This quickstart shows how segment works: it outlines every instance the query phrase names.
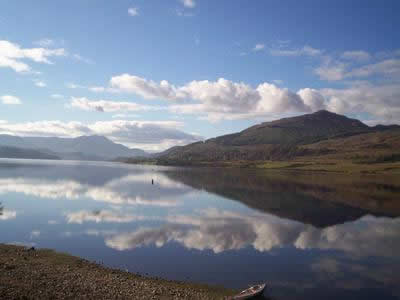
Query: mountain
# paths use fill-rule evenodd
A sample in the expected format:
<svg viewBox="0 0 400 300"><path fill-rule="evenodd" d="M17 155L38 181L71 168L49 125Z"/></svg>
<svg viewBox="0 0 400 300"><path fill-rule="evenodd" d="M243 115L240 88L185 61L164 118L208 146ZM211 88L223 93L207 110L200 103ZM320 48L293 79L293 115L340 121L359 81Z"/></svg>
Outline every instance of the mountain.
<svg viewBox="0 0 400 300"><path fill-rule="evenodd" d="M304 144L346 133L358 133L368 131L370 127L355 119L351 119L340 115L323 110L315 113L296 117L280 119L275 121L262 123L251 127L238 133L219 137L210 140L222 145L237 146L267 144L284 144L288 145L299 144Z"/></svg>
<svg viewBox="0 0 400 300"><path fill-rule="evenodd" d="M340 152L340 139L352 139L357 136L368 134L376 134L384 132L400 137L400 126L394 125L387 126L381 125L370 127L358 120L350 118L324 110L300 116L282 119L270 122L266 122L256 125L237 133L222 136L184 146L171 148L158 157L159 164L194 164L204 162L229 161L280 160L289 160L297 157L326 155ZM335 147L327 147L321 146L309 147L328 140L338 141ZM370 137L370 141L373 145L377 140Z"/></svg>
<svg viewBox="0 0 400 300"><path fill-rule="evenodd" d="M149 155L144 151L139 149L131 149L123 145L115 143L105 137L93 135L91 136L82 136L75 138L43 137L19 137L8 135L0 135L0 146L16 147L26 149L35 149L47 154L58 156L64 159L93 160L109 160L118 157L145 157Z"/></svg>
<svg viewBox="0 0 400 300"><path fill-rule="evenodd" d="M37 150L20 148L16 147L0 146L0 158L14 158L35 159L50 159L54 160L55 159L61 159L57 156L46 153L41 152Z"/></svg>

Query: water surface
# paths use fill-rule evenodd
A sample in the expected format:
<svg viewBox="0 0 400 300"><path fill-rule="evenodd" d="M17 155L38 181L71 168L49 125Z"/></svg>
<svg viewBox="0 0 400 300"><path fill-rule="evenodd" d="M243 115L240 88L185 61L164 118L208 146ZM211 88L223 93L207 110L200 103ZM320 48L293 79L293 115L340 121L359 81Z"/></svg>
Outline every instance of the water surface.
<svg viewBox="0 0 400 300"><path fill-rule="evenodd" d="M400 181L394 177L353 176L270 172L251 170L219 169L200 168L192 169L124 165L116 163L77 162L3 159L0 163L0 242L27 245L58 250L133 272L170 279L187 280L241 288L253 283L265 282L269 284L268 295L274 299L399 299L400 293Z"/></svg>

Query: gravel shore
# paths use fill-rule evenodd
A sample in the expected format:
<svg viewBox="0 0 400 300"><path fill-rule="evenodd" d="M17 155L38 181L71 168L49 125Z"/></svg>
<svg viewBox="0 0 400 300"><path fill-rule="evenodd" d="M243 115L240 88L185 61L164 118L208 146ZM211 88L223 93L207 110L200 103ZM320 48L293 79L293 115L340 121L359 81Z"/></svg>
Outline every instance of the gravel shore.
<svg viewBox="0 0 400 300"><path fill-rule="evenodd" d="M65 254L57 253L51 250L38 250L17 246L0 244L0 299L227 299L234 292L221 288L183 282L171 281L154 278L150 278L118 270L107 268L80 258L75 257Z"/></svg>

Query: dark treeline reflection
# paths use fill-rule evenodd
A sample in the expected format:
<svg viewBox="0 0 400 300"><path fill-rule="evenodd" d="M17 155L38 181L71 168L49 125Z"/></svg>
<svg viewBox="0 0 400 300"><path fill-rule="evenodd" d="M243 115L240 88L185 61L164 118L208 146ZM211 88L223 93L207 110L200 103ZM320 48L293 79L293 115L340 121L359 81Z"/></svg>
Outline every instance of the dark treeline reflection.
<svg viewBox="0 0 400 300"><path fill-rule="evenodd" d="M320 227L324 227L357 219L368 214L379 216L395 217L400 215L400 204L398 200L400 193L400 178L392 177L381 178L374 176L358 176L323 174L313 174L237 169L207 168L198 168L196 169L179 169L169 170L164 173L171 179L180 182L197 189L202 189L242 203L253 208L282 217L287 218Z"/></svg>

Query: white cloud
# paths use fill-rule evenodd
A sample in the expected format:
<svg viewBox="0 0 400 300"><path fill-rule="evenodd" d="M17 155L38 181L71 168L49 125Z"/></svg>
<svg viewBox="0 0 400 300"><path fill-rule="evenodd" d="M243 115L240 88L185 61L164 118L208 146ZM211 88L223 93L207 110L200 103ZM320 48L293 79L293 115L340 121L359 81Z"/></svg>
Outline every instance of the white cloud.
<svg viewBox="0 0 400 300"><path fill-rule="evenodd" d="M274 49L270 49L270 54L276 56L318 56L322 54L323 52L322 50L311 47L311 46L306 45L301 48L295 49L288 49L284 48Z"/></svg>
<svg viewBox="0 0 400 300"><path fill-rule="evenodd" d="M315 68L314 73L318 75L322 80L334 81L343 80L346 76L347 64L342 62L337 61L333 61L330 57L326 57L328 58L325 58L323 63L319 67Z"/></svg>
<svg viewBox="0 0 400 300"><path fill-rule="evenodd" d="M281 50L290 52L279 54L292 55L303 55L318 56L323 62L313 71L323 80L337 81L347 79L347 88L337 89L320 89L304 88L297 91L291 91L278 85L283 82L275 80L275 84L264 82L255 87L242 82L236 82L221 78L214 81L204 80L200 81L195 80L179 86L164 80L158 82L127 73L112 77L107 87L96 87L90 88L99 92L132 93L147 99L162 99L174 102L167 104L170 111L177 114L190 114L200 119L211 121L245 119L266 119L273 115L285 113L302 113L315 111L321 109L327 109L341 114L360 113L370 114L369 118L379 119L385 122L389 120L395 122L399 120L399 103L398 88L395 83L400 79L400 59L394 58L389 58L382 61L362 65L334 58L328 55L322 55L323 51L306 46L297 50ZM389 80L374 84L359 83L353 79L366 78L378 75ZM364 55L358 53L347 53L347 57Z"/></svg>
<svg viewBox="0 0 400 300"><path fill-rule="evenodd" d="M327 100L327 108L332 111L339 113L367 113L373 116L378 117L382 120L394 122L400 122L400 95L400 86L396 84L373 85L369 84L356 84L347 88L341 89L323 89L318 92Z"/></svg>
<svg viewBox="0 0 400 300"><path fill-rule="evenodd" d="M362 67L356 68L347 73L345 77L367 77L375 75L393 76L399 78L400 76L400 59L388 59L377 63L366 65Z"/></svg>
<svg viewBox="0 0 400 300"><path fill-rule="evenodd" d="M102 100L90 100L84 97L78 98L72 96L70 106L76 108L82 109L83 110L104 112L108 112L131 111L144 111L166 109L162 107L143 105L131 102L125 102Z"/></svg>
<svg viewBox="0 0 400 300"><path fill-rule="evenodd" d="M381 78L386 78L398 80L400 79L400 59L396 58L394 53L387 53L384 55L377 55L382 59L379 61L371 63L366 63L371 59L371 55L369 53L359 50L361 51L351 51L345 52L337 59L327 55L323 57L322 64L314 69L314 73L318 75L322 80L334 81L345 80L352 80L362 78L366 78L374 76L381 76ZM360 66L361 62L364 64Z"/></svg>
<svg viewBox="0 0 400 300"><path fill-rule="evenodd" d="M10 95L3 95L5 96L1 96L0 99L1 100L3 104L10 105L17 105L21 104L21 100L18 97Z"/></svg>
<svg viewBox="0 0 400 300"><path fill-rule="evenodd" d="M128 14L131 16L138 16L139 14L139 9L136 7L130 7L128 10Z"/></svg>
<svg viewBox="0 0 400 300"><path fill-rule="evenodd" d="M180 0L183 5L188 8L193 8L197 5L196 4L195 0Z"/></svg>
<svg viewBox="0 0 400 300"><path fill-rule="evenodd" d="M264 50L265 46L264 44L256 44L254 48L253 47L253 51L260 51Z"/></svg>
<svg viewBox="0 0 400 300"><path fill-rule="evenodd" d="M179 102L169 106L170 111L177 113L190 114L208 114L208 119L212 120L240 118L248 118L255 115L261 116L273 113L290 112L307 112L312 110L306 105L300 95L268 83L262 83L256 88L241 82L235 82L222 78L215 81L192 81L182 86L176 86L165 80L157 82L129 74L123 74L121 75L112 77L110 81L110 88L103 89L111 89L115 92L133 93L148 99L162 99Z"/></svg>
<svg viewBox="0 0 400 300"><path fill-rule="evenodd" d="M47 85L44 81L40 80L34 80L34 84L38 87L42 87L41 88L48 86Z"/></svg>
<svg viewBox="0 0 400 300"><path fill-rule="evenodd" d="M319 110L326 109L326 101L325 99L320 92L314 89L306 88L298 91L297 93L302 99L305 105L308 107L313 111L317 111Z"/></svg>
<svg viewBox="0 0 400 300"><path fill-rule="evenodd" d="M370 59L371 57L369 53L365 51L359 50L355 51L347 51L345 52L340 56L344 59L360 61L366 61Z"/></svg>
<svg viewBox="0 0 400 300"><path fill-rule="evenodd" d="M172 100L177 100L185 97L185 95L179 92L176 87L172 85L167 81L163 80L159 83L139 77L134 75L126 74L121 75L112 77L110 83L111 88L115 89L122 92L128 92L137 94L141 96L146 99L154 99L158 98Z"/></svg>
<svg viewBox="0 0 400 300"><path fill-rule="evenodd" d="M12 69L17 72L27 72L31 71L31 67L26 63L22 60L29 60L33 61L37 63L41 63L52 64L49 58L55 56L66 56L66 51L62 48L58 49L36 48L21 48L18 44L14 44L8 41L0 40L0 67L7 67Z"/></svg>

